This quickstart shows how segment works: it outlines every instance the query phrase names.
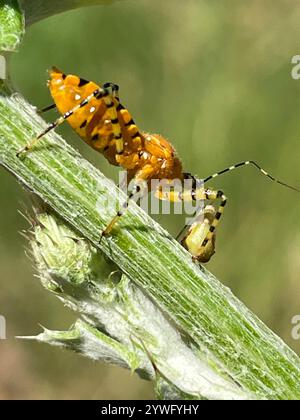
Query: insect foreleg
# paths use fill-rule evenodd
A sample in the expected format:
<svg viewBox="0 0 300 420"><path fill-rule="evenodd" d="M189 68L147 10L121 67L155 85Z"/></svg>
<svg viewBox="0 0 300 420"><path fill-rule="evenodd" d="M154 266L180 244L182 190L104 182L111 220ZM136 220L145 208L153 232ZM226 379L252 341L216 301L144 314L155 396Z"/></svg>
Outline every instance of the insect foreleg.
<svg viewBox="0 0 300 420"><path fill-rule="evenodd" d="M21 154L30 151L43 136L54 129L65 121L71 116L79 109L87 105L94 97L99 98L105 98L110 94L107 90L100 88L95 90L95 91L82 101L70 110L68 111L56 120L48 125L45 130L40 133L40 134L16 153L17 157L20 157Z"/></svg>
<svg viewBox="0 0 300 420"><path fill-rule="evenodd" d="M136 202L143 197L147 190L147 185L146 181L142 181L138 180L134 181L130 192L128 196L126 201L124 202L114 218L111 221L101 234L101 237L106 236L108 236L112 230L114 226L118 221L126 212L128 208L131 201L135 201Z"/></svg>

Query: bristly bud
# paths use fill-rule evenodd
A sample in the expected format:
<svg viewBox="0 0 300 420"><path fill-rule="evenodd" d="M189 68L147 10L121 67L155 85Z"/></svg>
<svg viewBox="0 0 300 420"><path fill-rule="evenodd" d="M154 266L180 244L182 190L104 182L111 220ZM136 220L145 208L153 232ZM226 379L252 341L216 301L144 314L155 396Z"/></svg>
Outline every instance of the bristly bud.
<svg viewBox="0 0 300 420"><path fill-rule="evenodd" d="M183 340L175 325L169 321L152 300L127 277L119 271L118 267L97 250L86 240L82 238L55 215L43 208L43 212L35 211L35 216L29 236L31 245L41 281L44 287L55 294L67 306L78 313L79 318L69 331L51 331L47 329L37 336L27 338L70 349L92 359L113 363L137 372L140 376L154 381L157 398L191 399L204 397L214 399L243 399L249 397L230 380L217 374L206 362L199 359L199 355Z"/></svg>

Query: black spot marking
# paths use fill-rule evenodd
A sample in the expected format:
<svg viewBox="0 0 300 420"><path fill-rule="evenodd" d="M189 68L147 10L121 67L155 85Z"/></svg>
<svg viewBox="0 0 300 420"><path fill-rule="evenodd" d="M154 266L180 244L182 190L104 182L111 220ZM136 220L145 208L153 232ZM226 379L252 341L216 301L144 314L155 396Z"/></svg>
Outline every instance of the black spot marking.
<svg viewBox="0 0 300 420"><path fill-rule="evenodd" d="M219 220L222 214L219 212L217 212L215 216L215 219Z"/></svg>
<svg viewBox="0 0 300 420"><path fill-rule="evenodd" d="M140 137L140 136L139 132L137 132L133 135L132 136L133 140L135 138Z"/></svg>
<svg viewBox="0 0 300 420"><path fill-rule="evenodd" d="M195 177L193 176L191 176L192 182L192 187L193 189L197 189L197 181Z"/></svg>
<svg viewBox="0 0 300 420"><path fill-rule="evenodd" d="M90 82L82 78L81 79L80 77L78 86L81 87L89 83Z"/></svg>
<svg viewBox="0 0 300 420"><path fill-rule="evenodd" d="M114 107L114 103L112 102L108 104L106 104L107 109L108 108L113 108Z"/></svg>
<svg viewBox="0 0 300 420"><path fill-rule="evenodd" d="M116 111L119 111L125 108L119 103L116 109L118 110Z"/></svg>
<svg viewBox="0 0 300 420"><path fill-rule="evenodd" d="M127 124L126 122L125 127L128 127L135 124L133 119L131 119Z"/></svg>
<svg viewBox="0 0 300 420"><path fill-rule="evenodd" d="M222 191L218 191L217 194L217 198L220 198L224 195Z"/></svg>
<svg viewBox="0 0 300 420"><path fill-rule="evenodd" d="M118 211L117 214L118 217L121 217L123 215L122 211Z"/></svg>
<svg viewBox="0 0 300 420"><path fill-rule="evenodd" d="M99 99L103 98L103 97L108 95L106 91L99 90L95 92L94 95L97 99Z"/></svg>
<svg viewBox="0 0 300 420"><path fill-rule="evenodd" d="M215 228L215 226L211 225L209 230L210 232L214 232Z"/></svg>
<svg viewBox="0 0 300 420"><path fill-rule="evenodd" d="M120 134L116 135L113 137L117 140L118 140L122 138L122 135Z"/></svg>
<svg viewBox="0 0 300 420"><path fill-rule="evenodd" d="M192 175L190 174L192 173L188 173L186 172L182 175L184 175L184 179L190 179Z"/></svg>
<svg viewBox="0 0 300 420"><path fill-rule="evenodd" d="M99 139L99 134L97 133L93 135L91 139L94 141Z"/></svg>
<svg viewBox="0 0 300 420"><path fill-rule="evenodd" d="M87 120L85 120L81 123L80 127L81 129L85 127L87 124Z"/></svg>
<svg viewBox="0 0 300 420"><path fill-rule="evenodd" d="M89 101L86 99L82 101L79 106L81 107L79 108L83 107L88 104Z"/></svg>
<svg viewBox="0 0 300 420"><path fill-rule="evenodd" d="M72 115L73 113L73 111L69 110L71 111L66 112L63 116L64 119L66 119Z"/></svg>
<svg viewBox="0 0 300 420"><path fill-rule="evenodd" d="M107 151L109 148L108 144L107 146L104 147L103 151Z"/></svg>
<svg viewBox="0 0 300 420"><path fill-rule="evenodd" d="M119 122L118 118L114 118L116 119L112 119L111 122L111 123L115 125L119 123Z"/></svg>

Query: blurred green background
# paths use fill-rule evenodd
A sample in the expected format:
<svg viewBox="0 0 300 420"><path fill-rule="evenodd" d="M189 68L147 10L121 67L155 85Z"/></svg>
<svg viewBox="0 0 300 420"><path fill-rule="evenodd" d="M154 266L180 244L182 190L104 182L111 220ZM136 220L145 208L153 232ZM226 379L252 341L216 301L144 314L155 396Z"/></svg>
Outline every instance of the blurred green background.
<svg viewBox="0 0 300 420"><path fill-rule="evenodd" d="M11 72L15 85L32 104L40 108L51 103L46 85L47 69L54 64L67 73L79 74L85 78L100 82L111 81L119 84L122 102L129 108L139 126L145 131L162 133L171 140L183 160L186 169L201 178L241 160L255 159L274 175L299 186L300 130L300 82L291 78L291 57L300 53L300 8L298 0L254 0L247 2L240 0L126 0L115 4L71 11L38 23L28 30L19 53L11 57ZM94 363L79 356L45 345L15 340L14 335L30 335L40 332L39 323L53 329L66 329L75 318L55 298L44 291L35 277L34 268L24 252L26 242L19 233L29 225L17 211L24 208L25 194L13 178L1 168L0 173L1 216L0 221L0 313L6 317L8 340L0 342L0 398L71 398L114 399L153 398L152 385L121 369ZM265 179L249 167L217 179L212 185L225 191L229 198L228 208L218 231L217 253L207 267L299 354L300 342L291 339L291 318L300 312L300 233L299 224L300 196ZM71 143L108 176L117 179L118 169L109 166L101 156L90 149L65 126L59 130ZM157 216L157 220L175 235L181 222L180 216ZM50 112L45 118L52 120L55 114Z"/></svg>

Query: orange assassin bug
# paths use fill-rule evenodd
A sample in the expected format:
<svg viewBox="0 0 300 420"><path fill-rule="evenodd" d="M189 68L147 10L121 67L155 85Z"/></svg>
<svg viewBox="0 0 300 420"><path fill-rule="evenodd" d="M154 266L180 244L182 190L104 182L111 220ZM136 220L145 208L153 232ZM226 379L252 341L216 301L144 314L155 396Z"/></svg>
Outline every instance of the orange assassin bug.
<svg viewBox="0 0 300 420"><path fill-rule="evenodd" d="M193 247L193 257L203 261L208 260L214 251L214 244L215 230L221 218L227 199L222 190L215 190L202 186L198 188L196 178L189 173L183 171L181 162L170 142L158 134L151 134L140 131L129 112L121 103L119 97L119 87L113 83L106 83L99 85L71 74L66 74L54 67L50 72L50 78L48 85L54 104L42 111L56 107L61 115L57 120L52 123L34 139L17 153L19 157L24 153L31 151L38 141L46 134L64 122L66 120L82 139L95 150L103 154L106 159L113 165L121 167L127 171L128 184L132 180L132 186L126 201L102 233L102 237L109 234L118 220L126 211L131 200L141 198L145 192L141 185L150 185L151 179L164 180L171 185L175 179L182 181L188 179L192 181L192 187L181 192L175 191L163 191L159 187L155 194L157 198L174 202L185 201L207 200L212 201L221 200L217 211L207 213L209 217L204 218L205 236L198 235L201 223L197 222L190 228L190 232L183 240L183 244L189 249L188 244L201 237L201 243ZM252 165L271 180L299 192L298 189L276 179L259 166L256 162L250 160L238 163L212 175L203 180L205 184L210 180L227 172L246 165Z"/></svg>

